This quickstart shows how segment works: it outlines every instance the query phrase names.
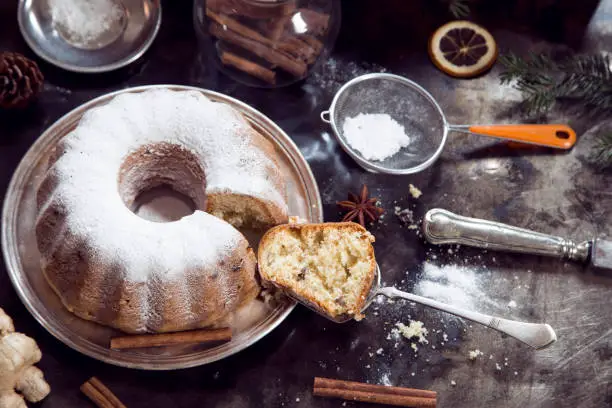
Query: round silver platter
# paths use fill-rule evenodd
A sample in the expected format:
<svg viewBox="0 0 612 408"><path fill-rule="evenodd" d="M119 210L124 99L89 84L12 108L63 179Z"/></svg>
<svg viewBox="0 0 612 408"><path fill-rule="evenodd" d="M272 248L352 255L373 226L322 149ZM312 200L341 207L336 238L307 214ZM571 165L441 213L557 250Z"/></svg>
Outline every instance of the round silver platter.
<svg viewBox="0 0 612 408"><path fill-rule="evenodd" d="M193 87L158 85L126 89L99 97L77 108L64 116L43 133L26 154L15 171L7 192L2 213L2 249L10 278L19 296L29 311L50 333L75 350L104 362L126 367L153 370L163 370L185 368L206 364L234 354L261 339L283 321L295 306L295 302L287 300L271 306L258 299L243 308L231 318L233 337L231 341L211 348L204 345L195 345L115 351L109 349L109 339L121 333L113 329L80 319L65 309L42 275L35 235L36 203L36 193L47 167L47 159L57 142L74 128L87 110L106 103L116 95L129 92L140 92L155 88L165 88L175 90L197 90L215 101L226 103L241 112L253 127L275 145L280 166L287 182L290 214L299 216L311 222L322 222L323 217L320 197L316 181L306 161L290 138L266 116L242 102L222 94Z"/></svg>
<svg viewBox="0 0 612 408"><path fill-rule="evenodd" d="M99 32L96 37L88 38L75 37L73 32L63 26L61 21L54 21L52 7L63 2L60 0L19 0L18 21L21 32L26 42L37 55L50 63L70 71L84 73L99 73L118 69L135 61L149 48L156 36L161 23L161 7L160 0L108 0L116 5L117 15L103 27L106 28ZM65 0L61 7L67 7Z"/></svg>

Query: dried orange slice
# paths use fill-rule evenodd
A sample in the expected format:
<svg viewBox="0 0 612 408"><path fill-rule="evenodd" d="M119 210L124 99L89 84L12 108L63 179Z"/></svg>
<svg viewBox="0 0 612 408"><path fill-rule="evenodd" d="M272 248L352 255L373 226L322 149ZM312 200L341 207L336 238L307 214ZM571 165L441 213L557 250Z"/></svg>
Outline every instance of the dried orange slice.
<svg viewBox="0 0 612 408"><path fill-rule="evenodd" d="M429 51L431 59L438 68L449 75L463 78L476 76L491 68L497 58L498 52L497 44L491 34L484 28L470 21L460 20L445 24L435 31L429 42Z"/></svg>

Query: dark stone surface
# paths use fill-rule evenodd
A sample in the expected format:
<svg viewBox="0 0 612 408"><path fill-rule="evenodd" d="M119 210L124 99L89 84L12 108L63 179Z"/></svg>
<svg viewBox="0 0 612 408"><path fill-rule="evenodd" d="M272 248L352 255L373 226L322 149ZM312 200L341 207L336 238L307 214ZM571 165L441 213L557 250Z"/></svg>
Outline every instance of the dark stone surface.
<svg viewBox="0 0 612 408"><path fill-rule="evenodd" d="M450 79L431 67L425 50L428 27L417 31L407 19L405 42L398 23L391 34L383 21L364 20L356 3L345 2L345 24L332 59L305 83L279 90L257 90L237 85L208 66L206 56L200 54L191 23L191 3L186 0L164 2L164 19L158 38L142 60L120 72L91 76L68 73L40 62L48 80L38 103L22 113L0 113L0 189L3 195L18 162L41 132L69 110L102 93L138 85L168 83L194 85L219 91L247 102L273 119L293 138L309 161L319 183L327 221L340 218L334 203L366 182L388 212L383 221L371 228L377 239L376 249L385 282L410 291L421 278L422 264L462 264L474 269L488 301L478 305L480 310L522 320L548 322L556 329L560 340L549 349L536 352L517 342L477 325L470 325L432 310L400 302L375 304L364 322L336 325L299 306L273 333L240 354L207 366L174 372L146 372L110 366L82 356L54 339L30 316L17 297L4 270L0 272L0 304L14 319L18 329L37 340L44 354L40 365L54 392L40 405L46 408L89 406L78 390L81 383L95 374L130 407L270 407L285 406L340 407L341 401L314 399L310 392L314 375L437 390L442 407L502 406L507 407L612 407L612 329L610 325L612 279L596 276L577 265L536 257L488 253L466 248L451 251L426 244L416 231L406 228L393 214L394 206L412 209L419 220L429 208L441 207L469 216L480 217L579 239L612 234L611 176L595 172L588 163L588 153L600 123L571 119L580 135L578 145L569 153L554 153L546 149L515 149L501 142L453 134L440 160L428 170L413 176L395 177L365 173L340 148L318 117L342 82L357 74L383 69L412 78L427 87L440 100L452 123L520 120L510 114L517 93L499 86L495 72L470 82ZM415 357L408 341L390 341L386 338L394 322L410 318L424 321L430 331L429 342ZM0 48L32 55L18 32L15 1L0 2ZM548 47L540 39L494 29L502 50L538 50ZM363 21L375 21L372 35L393 36L393 48L380 41L367 42ZM412 16L434 26L439 19L422 10ZM416 201L408 192L409 182L419 187L424 195ZM476 361L468 362L467 351L478 348L485 354ZM512 299L518 304L515 308L505 307ZM449 340L441 345L443 331Z"/></svg>

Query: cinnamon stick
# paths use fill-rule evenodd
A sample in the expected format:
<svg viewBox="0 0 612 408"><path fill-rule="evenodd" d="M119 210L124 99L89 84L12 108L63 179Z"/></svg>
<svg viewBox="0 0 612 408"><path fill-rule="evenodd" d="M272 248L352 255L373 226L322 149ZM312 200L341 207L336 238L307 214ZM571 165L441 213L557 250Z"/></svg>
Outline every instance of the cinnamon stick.
<svg viewBox="0 0 612 408"><path fill-rule="evenodd" d="M347 381L320 377L315 377L314 384L314 388L335 388L348 390L365 391L373 391L383 393L393 392L400 395L413 396L428 398L436 398L437 394L436 391L416 389L401 387L392 387L381 385L370 384L351 381Z"/></svg>
<svg viewBox="0 0 612 408"><path fill-rule="evenodd" d="M135 335L123 336L111 338L110 345L110 349L125 349L169 346L183 344L200 343L218 341L229 341L232 337L232 333L230 328L220 328L222 329L202 330L198 330L170 333Z"/></svg>
<svg viewBox="0 0 612 408"><path fill-rule="evenodd" d="M206 15L220 25L226 27L230 30L234 31L239 34L250 39L263 43L272 47L275 44L271 40L262 35L258 32L238 22L238 21L227 16L218 14L211 10L212 9L206 8Z"/></svg>
<svg viewBox="0 0 612 408"><path fill-rule="evenodd" d="M94 404L100 408L127 408L102 382L95 377L93 377L81 385L80 389L82 393L86 395Z"/></svg>
<svg viewBox="0 0 612 408"><path fill-rule="evenodd" d="M404 407L423 408L430 408L436 406L436 393L432 391L406 388L375 385L316 377L314 381L314 389L313 394L316 396L339 398L347 400L358 401L382 404Z"/></svg>
<svg viewBox="0 0 612 408"><path fill-rule="evenodd" d="M266 31L270 39L275 42L278 42L281 37L285 31L287 23L292 19L292 15L288 15L278 19L270 21L266 24Z"/></svg>
<svg viewBox="0 0 612 408"><path fill-rule="evenodd" d="M222 27L219 23L212 22L209 25L209 30L212 35L220 39L240 47L258 56L292 74L300 78L305 76L307 69L307 65L302 61L293 59L281 52L270 47L263 43L244 36L232 30Z"/></svg>
<svg viewBox="0 0 612 408"><path fill-rule="evenodd" d="M315 388L313 394L316 396L336 398L352 401L357 401L380 404L403 407L420 408L436 408L436 399L432 398L415 397L390 394L381 394L370 392L353 391L338 389Z"/></svg>
<svg viewBox="0 0 612 408"><path fill-rule="evenodd" d="M296 9L296 0L279 2L261 3L250 2L243 0L206 0L206 7L218 12L229 14L236 14L241 16L259 19L268 19L282 17L294 13Z"/></svg>
<svg viewBox="0 0 612 408"><path fill-rule="evenodd" d="M88 397L97 407L102 408L114 408L110 402L106 400L102 394L92 385L88 382L83 383L80 388L82 393Z"/></svg>
<svg viewBox="0 0 612 408"><path fill-rule="evenodd" d="M126 407L111 390L106 387L97 377L93 377L89 379L89 383L95 387L114 407L119 408L126 408Z"/></svg>
<svg viewBox="0 0 612 408"><path fill-rule="evenodd" d="M306 35L302 35L301 37L300 35L300 40L306 43L312 47L318 55L320 53L323 48L323 46L322 42L315 38L311 36Z"/></svg>
<svg viewBox="0 0 612 408"><path fill-rule="evenodd" d="M318 51L314 49L311 45L300 39L295 37L291 37L277 44L278 48L295 57L304 61L308 64L310 64L315 61L319 53Z"/></svg>
<svg viewBox="0 0 612 408"><path fill-rule="evenodd" d="M226 51L223 51L220 57L221 60L224 65L232 66L237 69L256 77L270 84L275 84L276 80L276 73L271 70L253 62Z"/></svg>

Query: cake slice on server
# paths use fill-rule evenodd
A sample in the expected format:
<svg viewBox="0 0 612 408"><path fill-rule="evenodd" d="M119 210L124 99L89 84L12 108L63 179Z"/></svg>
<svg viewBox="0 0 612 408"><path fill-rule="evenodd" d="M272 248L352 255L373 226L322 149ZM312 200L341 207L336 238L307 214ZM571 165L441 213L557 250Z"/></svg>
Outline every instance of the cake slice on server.
<svg viewBox="0 0 612 408"><path fill-rule="evenodd" d="M288 224L275 227L268 231L261 240L258 251L258 263L260 275L264 283L278 288L289 295L333 320L343 320L347 318L361 319L363 316L361 312L365 304L376 275L376 263L372 244L374 237L361 225L350 222L336 223L308 224Z"/></svg>

